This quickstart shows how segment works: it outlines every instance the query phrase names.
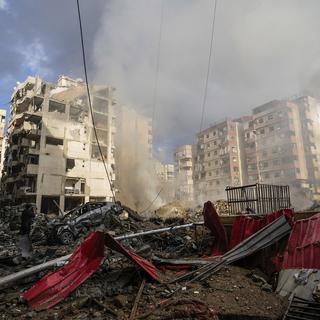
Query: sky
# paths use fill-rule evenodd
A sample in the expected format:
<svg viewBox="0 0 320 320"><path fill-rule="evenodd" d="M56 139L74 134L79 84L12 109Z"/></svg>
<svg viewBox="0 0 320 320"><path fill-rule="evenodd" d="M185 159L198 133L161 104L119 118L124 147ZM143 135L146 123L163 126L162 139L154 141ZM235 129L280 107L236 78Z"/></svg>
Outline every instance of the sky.
<svg viewBox="0 0 320 320"><path fill-rule="evenodd" d="M159 65L154 122L155 147L159 156L169 161L175 147L188 143L193 143L195 135L200 129L201 110L208 62L213 6L214 0L80 0L88 65L89 78L91 82L110 84L116 87L118 103L130 106L147 115L152 115L162 6L163 10L162 36L160 42ZM320 75L320 0L218 0L217 6L213 55L209 77L207 102L205 106L204 127L223 118L250 114L252 108L274 99L280 99L308 92L319 93ZM0 0L0 108L8 101L16 82L24 80L29 73L39 75L49 81L55 81L61 74L84 78L80 48L79 31L75 0L63 1L36 0L22 1Z"/></svg>

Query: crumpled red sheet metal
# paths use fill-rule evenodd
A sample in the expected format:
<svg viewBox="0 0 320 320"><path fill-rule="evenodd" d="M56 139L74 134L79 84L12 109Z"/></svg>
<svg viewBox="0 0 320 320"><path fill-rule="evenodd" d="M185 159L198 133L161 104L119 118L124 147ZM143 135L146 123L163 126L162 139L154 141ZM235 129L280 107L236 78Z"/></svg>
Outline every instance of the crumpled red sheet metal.
<svg viewBox="0 0 320 320"><path fill-rule="evenodd" d="M47 309L57 304L65 298L96 271L100 265L104 255L104 233L96 231L90 234L80 245L74 252L70 258L68 263L57 271L49 273L28 290L23 293L23 297L31 308L35 310L40 310Z"/></svg>
<svg viewBox="0 0 320 320"><path fill-rule="evenodd" d="M223 255L228 249L228 242L225 229L221 222L214 206L210 201L207 201L204 205L203 213L204 219L204 224L209 230L210 228L211 233L215 238L214 246L213 246L211 255L215 256L218 255Z"/></svg>
<svg viewBox="0 0 320 320"><path fill-rule="evenodd" d="M262 218L254 218L244 215L238 216L233 223L229 245L229 249L231 249L241 242L255 233L281 216L285 214L288 220L292 225L294 213L293 209L284 209L268 214Z"/></svg>
<svg viewBox="0 0 320 320"><path fill-rule="evenodd" d="M307 219L300 220L295 222L291 234L290 234L287 246L283 256L283 260L281 266L281 270L288 269L320 269L320 213Z"/></svg>
<svg viewBox="0 0 320 320"><path fill-rule="evenodd" d="M140 256L135 253L128 250L109 234L105 234L105 246L122 254L132 261L138 265L148 274L155 280L160 282L160 277L157 269L152 263Z"/></svg>

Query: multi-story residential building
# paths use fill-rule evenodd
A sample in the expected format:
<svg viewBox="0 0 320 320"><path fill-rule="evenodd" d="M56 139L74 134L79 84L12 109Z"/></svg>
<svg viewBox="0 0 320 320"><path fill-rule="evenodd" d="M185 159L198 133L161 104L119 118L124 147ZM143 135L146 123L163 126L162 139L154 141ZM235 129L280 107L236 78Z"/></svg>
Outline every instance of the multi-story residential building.
<svg viewBox="0 0 320 320"><path fill-rule="evenodd" d="M8 129L8 145L5 158L2 182L6 193L6 197L17 203L22 202L36 202L39 211L46 213L57 210L57 204L63 210L67 210L84 201L111 200L112 194L99 151L95 137L86 92L86 87L82 80L75 80L62 75L56 84L48 83L38 77L29 77L15 88L11 98L10 115L10 121ZM114 148L114 101L113 96L114 88L105 86L93 86L91 90L93 106L93 114L102 151L111 180L116 180L113 170L114 160L113 154Z"/></svg>
<svg viewBox="0 0 320 320"><path fill-rule="evenodd" d="M174 154L175 158L175 163L176 185L176 191L175 189L176 198L180 200L192 201L194 200L193 171L193 151L194 147L191 145L183 145L176 149Z"/></svg>
<svg viewBox="0 0 320 320"><path fill-rule="evenodd" d="M4 158L5 151L7 140L5 136L6 117L6 110L2 109L0 109L0 179L2 175L2 174Z"/></svg>
<svg viewBox="0 0 320 320"><path fill-rule="evenodd" d="M243 184L243 179L242 166L243 156L240 149L240 136L241 122L226 119L215 124L197 134L197 141L194 160L194 174L195 194L199 200L208 199L217 199L225 197L225 188L229 185L237 186Z"/></svg>
<svg viewBox="0 0 320 320"><path fill-rule="evenodd" d="M320 112L320 106L318 101L310 97L302 97L294 100L275 100L253 109L253 120L249 123L249 127L245 134L245 139L247 147L246 153L246 158L248 170L248 182L254 182L259 181L264 183L281 184L287 184L291 186L293 190L304 190L309 193L309 197L313 198L317 198L320 194L319 184L318 161L320 161L320 131L318 123ZM250 154L248 150L254 151Z"/></svg>

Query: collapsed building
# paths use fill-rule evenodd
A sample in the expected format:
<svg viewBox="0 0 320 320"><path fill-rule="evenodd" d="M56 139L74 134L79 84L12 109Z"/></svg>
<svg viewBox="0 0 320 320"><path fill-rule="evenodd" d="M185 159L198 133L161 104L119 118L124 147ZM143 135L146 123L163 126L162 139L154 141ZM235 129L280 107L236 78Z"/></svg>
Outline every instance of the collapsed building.
<svg viewBox="0 0 320 320"><path fill-rule="evenodd" d="M8 144L5 153L2 182L5 199L16 203L25 202L34 202L42 213L57 211L57 205L63 210L68 210L85 201L99 201L112 199L112 195L93 130L91 115L87 99L86 86L82 79L75 80L62 75L56 84L49 83L38 77L29 77L24 82L17 85L11 97L10 114L10 120L8 128ZM114 108L116 103L113 97L114 88L107 86L93 86L91 90L93 106L93 115L103 157L106 163L111 180L115 181L114 166L114 145L115 123Z"/></svg>
<svg viewBox="0 0 320 320"><path fill-rule="evenodd" d="M319 125L320 109L320 103L318 99L308 96L284 100L275 100L253 109L252 115L233 120L227 119L217 122L198 133L193 159L193 177L195 193L205 198L197 199L201 201L208 198L220 199L225 197L225 187L259 183L290 185L292 191L300 202L304 199L315 200L320 200L320 175L319 171L320 151L320 129Z"/></svg>
<svg viewBox="0 0 320 320"><path fill-rule="evenodd" d="M0 176L1 178L3 167L4 157L7 140L5 136L6 117L6 110L0 109Z"/></svg>

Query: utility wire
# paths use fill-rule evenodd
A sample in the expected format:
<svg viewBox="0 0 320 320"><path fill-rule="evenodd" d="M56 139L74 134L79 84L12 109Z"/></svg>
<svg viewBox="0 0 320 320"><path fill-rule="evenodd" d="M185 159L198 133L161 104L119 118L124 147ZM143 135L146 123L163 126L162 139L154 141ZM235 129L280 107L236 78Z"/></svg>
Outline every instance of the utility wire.
<svg viewBox="0 0 320 320"><path fill-rule="evenodd" d="M140 214L142 214L146 212L146 211L150 209L150 208L154 203L160 195L163 190L164 187L162 187L156 196L149 205L149 206L140 212Z"/></svg>
<svg viewBox="0 0 320 320"><path fill-rule="evenodd" d="M162 35L164 11L164 0L162 0L161 7L161 13L159 29L159 33L157 51L156 63L155 78L154 86L153 91L152 111L152 129L154 133L154 124L156 108L157 107L158 89L159 74L160 66L160 57L161 49Z"/></svg>
<svg viewBox="0 0 320 320"><path fill-rule="evenodd" d="M87 93L90 111L95 137L98 147L99 151L104 167L107 177L109 183L110 189L112 193L114 203L116 200L115 193L113 187L104 157L102 151L98 137L96 128L91 99L89 84L88 80L87 69L85 51L83 33L81 17L81 13L80 9L79 0L76 0L77 4L78 17L79 23L80 33L81 43L82 53L83 65L85 77Z"/></svg>
<svg viewBox="0 0 320 320"><path fill-rule="evenodd" d="M164 13L164 0L161 0L161 11L159 28L159 32L157 48L156 64L155 75L153 91L152 108L152 116L151 121L153 136L155 135L155 117L157 104L158 92L158 88L160 65L160 56L161 52L162 34L163 27ZM164 188L163 186L159 191L155 197L151 202L148 207L141 211L140 214L141 214L147 211L154 203L160 195ZM154 170L155 168L155 164L154 166Z"/></svg>
<svg viewBox="0 0 320 320"><path fill-rule="evenodd" d="M215 23L216 17L216 12L217 4L218 0L213 0L214 2L212 14L212 21L211 36L209 52L207 68L205 84L203 99L202 106L201 117L200 128L199 132L203 131L202 130L204 119L205 108L207 99L208 85L210 73L211 65L211 61L213 60L212 56L214 43Z"/></svg>

